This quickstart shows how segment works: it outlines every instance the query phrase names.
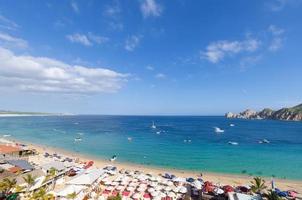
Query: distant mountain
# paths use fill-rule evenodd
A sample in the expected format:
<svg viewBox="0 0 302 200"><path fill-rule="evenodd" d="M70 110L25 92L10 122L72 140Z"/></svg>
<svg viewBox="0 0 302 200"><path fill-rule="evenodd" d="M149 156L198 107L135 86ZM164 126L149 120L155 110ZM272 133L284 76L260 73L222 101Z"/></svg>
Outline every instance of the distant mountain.
<svg viewBox="0 0 302 200"><path fill-rule="evenodd" d="M269 108L266 108L259 112L258 112L248 109L238 114L236 114L229 112L225 114L225 117L229 118L233 118L252 119L266 119L281 120L285 120L302 121L302 104L299 104L299 105L289 108L283 108L279 110L275 111Z"/></svg>
<svg viewBox="0 0 302 200"><path fill-rule="evenodd" d="M53 115L63 115L61 114L54 113L38 112L28 112L16 111L0 110L0 116L38 116Z"/></svg>

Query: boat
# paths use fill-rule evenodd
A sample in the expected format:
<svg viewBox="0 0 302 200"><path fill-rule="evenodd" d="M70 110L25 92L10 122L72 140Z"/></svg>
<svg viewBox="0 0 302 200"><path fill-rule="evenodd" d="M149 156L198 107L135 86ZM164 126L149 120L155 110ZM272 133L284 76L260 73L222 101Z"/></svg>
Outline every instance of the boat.
<svg viewBox="0 0 302 200"><path fill-rule="evenodd" d="M236 126L234 124L230 124L231 128L232 127Z"/></svg>
<svg viewBox="0 0 302 200"><path fill-rule="evenodd" d="M130 137L126 138L129 140L127 141L132 141L132 138Z"/></svg>
<svg viewBox="0 0 302 200"><path fill-rule="evenodd" d="M10 137L11 135L6 134L4 135L2 136L4 137Z"/></svg>
<svg viewBox="0 0 302 200"><path fill-rule="evenodd" d="M111 162L115 161L117 158L116 154L115 156L114 154L110 159Z"/></svg>
<svg viewBox="0 0 302 200"><path fill-rule="evenodd" d="M229 141L228 144L233 145L238 145L240 143L237 142Z"/></svg>
<svg viewBox="0 0 302 200"><path fill-rule="evenodd" d="M73 140L76 142L82 141L82 138L81 137L77 137Z"/></svg>
<svg viewBox="0 0 302 200"><path fill-rule="evenodd" d="M156 127L154 123L154 122L153 120L151 128L154 129L156 129Z"/></svg>
<svg viewBox="0 0 302 200"><path fill-rule="evenodd" d="M217 133L223 133L224 131L225 130L218 128L220 127L214 127L214 131Z"/></svg>
<svg viewBox="0 0 302 200"><path fill-rule="evenodd" d="M262 139L264 140L259 140L258 143L261 144L269 144L271 142L266 139Z"/></svg>
<svg viewBox="0 0 302 200"><path fill-rule="evenodd" d="M159 135L161 132L162 131L158 131L155 133Z"/></svg>

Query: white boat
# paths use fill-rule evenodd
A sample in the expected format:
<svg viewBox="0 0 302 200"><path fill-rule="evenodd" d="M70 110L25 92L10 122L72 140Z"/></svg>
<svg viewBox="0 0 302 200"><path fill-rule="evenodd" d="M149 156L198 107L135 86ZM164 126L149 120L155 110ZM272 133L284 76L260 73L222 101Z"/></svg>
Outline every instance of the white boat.
<svg viewBox="0 0 302 200"><path fill-rule="evenodd" d="M214 131L217 133L223 133L224 131L225 130L218 128L220 127L214 127Z"/></svg>
<svg viewBox="0 0 302 200"><path fill-rule="evenodd" d="M77 137L73 140L76 142L82 141L82 138L81 137Z"/></svg>
<svg viewBox="0 0 302 200"><path fill-rule="evenodd" d="M129 140L127 141L132 141L132 138L130 137L126 138Z"/></svg>
<svg viewBox="0 0 302 200"><path fill-rule="evenodd" d="M259 140L258 143L260 144L264 144L262 143L266 144L269 144L271 142L266 139L262 139L264 140Z"/></svg>
<svg viewBox="0 0 302 200"><path fill-rule="evenodd" d="M156 127L154 123L154 122L153 120L151 128L154 129L156 129Z"/></svg>
<svg viewBox="0 0 302 200"><path fill-rule="evenodd" d="M4 137L10 137L11 135L6 134L4 135L2 136Z"/></svg>
<svg viewBox="0 0 302 200"><path fill-rule="evenodd" d="M233 145L238 145L240 143L237 142L229 141L228 144Z"/></svg>
<svg viewBox="0 0 302 200"><path fill-rule="evenodd" d="M114 154L110 159L111 162L115 161L117 158L116 154L115 156Z"/></svg>
<svg viewBox="0 0 302 200"><path fill-rule="evenodd" d="M159 135L161 132L162 131L158 131L155 133Z"/></svg>
<svg viewBox="0 0 302 200"><path fill-rule="evenodd" d="M232 127L236 126L234 124L230 124L231 128Z"/></svg>

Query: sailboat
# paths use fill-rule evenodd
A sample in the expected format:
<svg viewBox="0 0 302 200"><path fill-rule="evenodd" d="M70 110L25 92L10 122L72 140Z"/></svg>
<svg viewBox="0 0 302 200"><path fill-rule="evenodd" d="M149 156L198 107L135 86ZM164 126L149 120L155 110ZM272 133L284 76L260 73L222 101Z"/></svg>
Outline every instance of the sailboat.
<svg viewBox="0 0 302 200"><path fill-rule="evenodd" d="M154 122L153 120L151 128L154 129L156 129L156 127L154 123Z"/></svg>

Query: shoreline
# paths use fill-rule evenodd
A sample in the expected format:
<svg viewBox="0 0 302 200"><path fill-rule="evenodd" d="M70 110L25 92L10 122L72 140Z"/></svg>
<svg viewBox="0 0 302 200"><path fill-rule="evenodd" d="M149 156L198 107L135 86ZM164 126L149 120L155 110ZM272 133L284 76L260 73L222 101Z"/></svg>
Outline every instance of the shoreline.
<svg viewBox="0 0 302 200"><path fill-rule="evenodd" d="M79 153L68 150L47 145L36 144L28 141L21 140L14 138L7 139L16 143L22 143L27 145L31 148L36 149L38 153L42 154L46 151L51 154L55 153L64 155L68 157L78 158L80 161L84 161L93 160L95 166L103 168L107 165L112 165L117 167L118 169L137 170L142 171L146 173L152 172L154 174L162 174L168 172L176 175L182 177L199 177L201 172L204 180L208 180L214 183L222 184L223 185L227 184L232 185L249 185L252 180L254 176L252 176L241 174L215 173L217 172L200 171L176 169L171 169L173 168L155 166L125 162L114 161L114 162L109 161L96 156ZM274 178L274 182L276 183L277 187L283 190L294 190L302 194L302 180L298 180L282 179ZM266 185L270 188L271 181L271 177L261 177L266 181Z"/></svg>

